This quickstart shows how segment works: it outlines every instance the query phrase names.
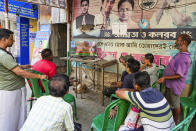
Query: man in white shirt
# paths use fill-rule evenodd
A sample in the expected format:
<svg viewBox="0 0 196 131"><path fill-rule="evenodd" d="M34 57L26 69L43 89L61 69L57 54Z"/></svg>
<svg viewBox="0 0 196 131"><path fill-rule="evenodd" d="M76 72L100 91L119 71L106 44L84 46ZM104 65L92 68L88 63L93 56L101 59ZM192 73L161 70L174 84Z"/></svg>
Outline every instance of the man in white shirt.
<svg viewBox="0 0 196 131"><path fill-rule="evenodd" d="M69 88L69 77L63 74L59 74L57 75L56 75L50 80L49 85L49 89L50 95L48 96L41 96L33 106L32 110L30 111L29 115L22 128L20 131L44 131L48 130L55 131L74 131L73 116L72 108L71 105L63 100L64 95L68 92Z"/></svg>

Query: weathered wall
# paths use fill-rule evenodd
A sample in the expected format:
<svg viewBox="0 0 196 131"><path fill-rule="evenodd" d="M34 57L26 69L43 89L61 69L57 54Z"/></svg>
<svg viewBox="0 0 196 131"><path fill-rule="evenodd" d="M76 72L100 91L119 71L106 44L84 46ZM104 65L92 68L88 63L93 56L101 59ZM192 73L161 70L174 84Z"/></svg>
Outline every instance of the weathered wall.
<svg viewBox="0 0 196 131"><path fill-rule="evenodd" d="M96 17L100 14L101 0L96 0L90 1L89 6L88 13L95 16L94 25L95 26L92 30L88 29L83 32L85 30L76 29L76 17L80 16L81 12L80 1L76 0L73 0L73 7L72 32L73 36L72 41L76 43L77 42L87 41L91 43L95 42L98 48L98 55L103 58L118 59L120 55L131 54L138 60L142 61L144 54L149 53L153 53L155 56L155 63L159 66L166 66L173 56L178 52L174 47L175 41L178 35L182 33L186 33L192 36L193 41L189 47L189 51L191 52L191 58L193 62L189 71L188 76L186 82L189 87L192 82L193 70L195 58L194 56L195 52L196 42L195 43L196 37L195 33L196 21L196 15L195 0L181 0L173 3L165 4L166 0L152 0L150 5L149 1L143 1L143 3L139 0L134 0L135 4L133 10L130 9L126 11L130 13L129 20L126 24L126 34L121 34L121 28L122 22L119 22L120 14L117 7L119 0L116 0L110 13L110 15L117 16L110 20L110 26L109 23L105 29L99 27L101 26L96 26L97 22ZM111 27L115 24L120 34L112 33L117 30ZM190 88L186 87L184 95L188 94ZM120 73L124 70L121 64L120 66ZM110 71L114 71L114 67L107 69ZM97 23L103 24L101 18Z"/></svg>

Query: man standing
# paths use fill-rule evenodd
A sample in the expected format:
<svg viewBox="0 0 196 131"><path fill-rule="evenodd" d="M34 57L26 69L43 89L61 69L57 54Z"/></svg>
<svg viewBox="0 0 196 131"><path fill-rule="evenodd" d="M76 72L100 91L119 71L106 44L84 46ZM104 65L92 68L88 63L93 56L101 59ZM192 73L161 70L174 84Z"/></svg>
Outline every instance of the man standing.
<svg viewBox="0 0 196 131"><path fill-rule="evenodd" d="M85 31L81 29L82 27L82 25L87 25L92 27L91 29L90 27L88 31L92 30L94 26L93 27L94 23L94 20L95 16L88 13L89 5L89 0L81 0L80 4L81 8L81 15L77 16L74 22L73 23L73 35L76 36L84 34L88 34L89 33L85 33Z"/></svg>
<svg viewBox="0 0 196 131"><path fill-rule="evenodd" d="M187 76L188 70L191 64L190 54L188 51L188 46L191 42L191 38L189 35L185 34L180 34L182 35L179 35L176 41L176 47L179 51L172 59L167 66L164 71L163 77L161 77L158 81L158 83L162 83L165 82L166 92L166 98L171 106L171 107L173 110L173 114L176 125L177 125L179 120L178 119L180 115L180 97L181 93L184 88L186 83L185 82Z"/></svg>
<svg viewBox="0 0 196 131"><path fill-rule="evenodd" d="M27 65L23 65L23 66L17 64L12 54L6 51L6 48L12 46L14 41L13 36L13 32L9 30L5 29L0 29L0 106L1 104L0 113L0 129L3 131L15 131L18 129L20 129L24 122L26 118L26 108L25 104L26 100L25 79L23 78L34 78L47 79L47 75L39 75L25 71L21 68L27 68L31 66Z"/></svg>

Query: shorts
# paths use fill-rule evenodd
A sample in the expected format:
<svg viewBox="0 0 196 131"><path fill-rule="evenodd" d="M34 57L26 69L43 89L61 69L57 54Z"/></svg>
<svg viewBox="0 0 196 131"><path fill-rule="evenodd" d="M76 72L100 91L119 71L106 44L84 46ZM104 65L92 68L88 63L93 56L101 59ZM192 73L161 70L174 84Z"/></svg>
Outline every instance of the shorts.
<svg viewBox="0 0 196 131"><path fill-rule="evenodd" d="M168 102L172 109L179 108L180 108L180 94L179 96L173 93L175 92L171 91L173 90L169 88L166 88L166 92L165 96Z"/></svg>

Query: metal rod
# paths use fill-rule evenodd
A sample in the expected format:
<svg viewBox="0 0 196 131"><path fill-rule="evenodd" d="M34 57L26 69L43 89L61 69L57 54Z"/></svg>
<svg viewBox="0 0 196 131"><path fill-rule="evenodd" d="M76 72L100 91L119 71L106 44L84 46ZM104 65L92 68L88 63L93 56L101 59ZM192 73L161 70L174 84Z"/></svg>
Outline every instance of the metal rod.
<svg viewBox="0 0 196 131"><path fill-rule="evenodd" d="M5 0L5 28L8 29L9 29L8 15L8 0Z"/></svg>

